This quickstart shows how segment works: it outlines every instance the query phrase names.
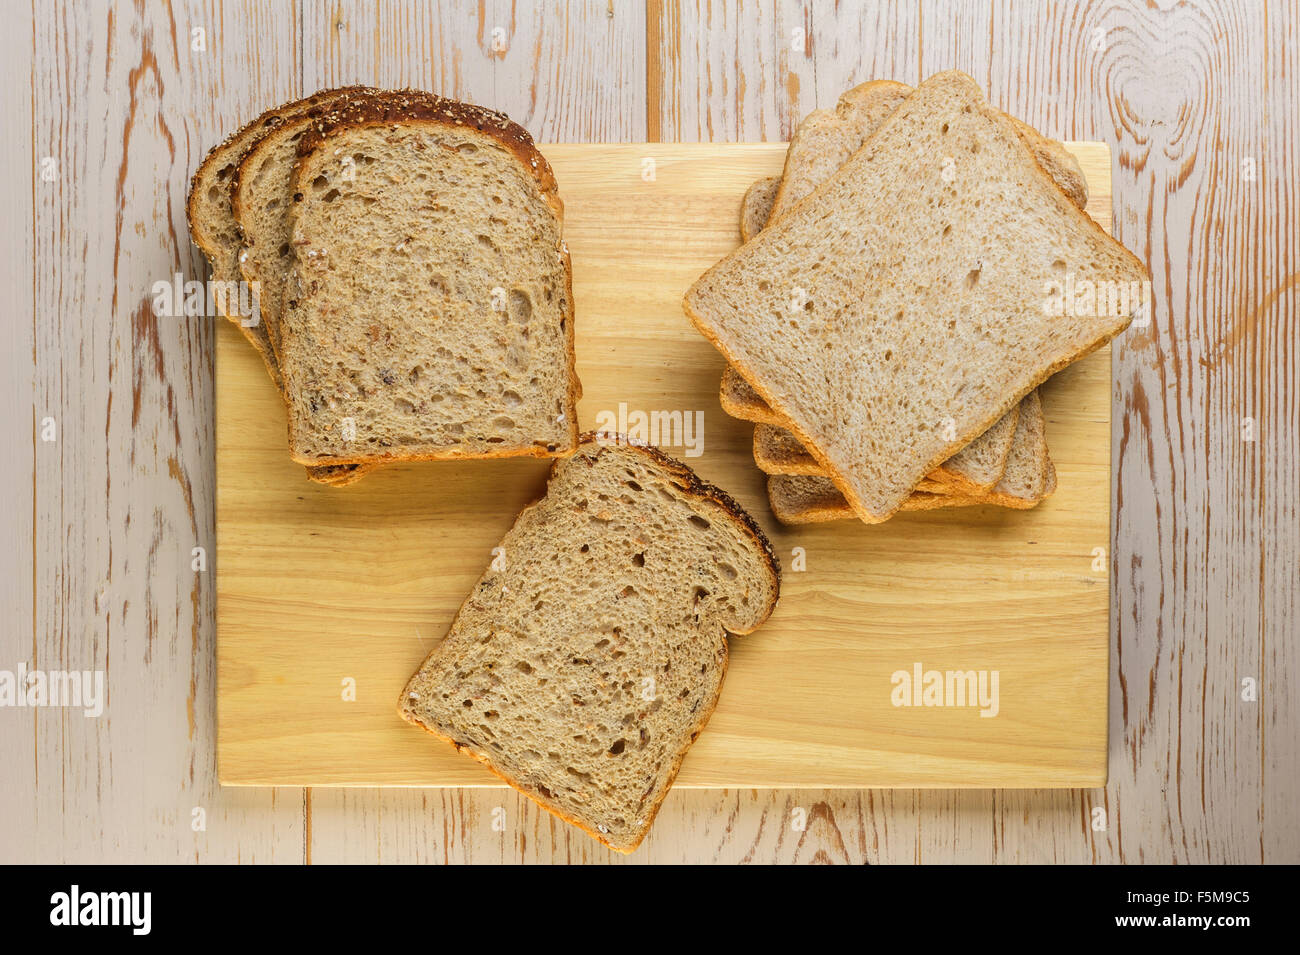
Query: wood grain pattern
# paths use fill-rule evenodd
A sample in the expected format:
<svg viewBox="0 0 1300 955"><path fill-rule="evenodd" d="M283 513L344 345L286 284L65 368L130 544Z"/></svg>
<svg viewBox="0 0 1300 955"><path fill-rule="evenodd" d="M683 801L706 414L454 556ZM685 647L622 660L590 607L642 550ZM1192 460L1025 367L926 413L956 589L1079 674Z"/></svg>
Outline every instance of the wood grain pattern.
<svg viewBox="0 0 1300 955"><path fill-rule="evenodd" d="M720 413L716 396L723 359L686 321L679 304L690 283L738 244L737 216L745 189L784 165L785 144L757 145L543 145L565 197L565 235L573 260L581 429L596 428L599 414L654 410L701 418L697 449L664 435L660 445L736 497L763 525L787 569L780 607L758 636L733 640L727 690L677 780L678 787L973 786L1084 786L1104 782L1107 624L1106 576L1090 572L1093 547L1106 547L1109 523L1109 362L1104 350L1059 373L1041 389L1059 487L1053 498L1029 512L976 507L900 517L870 529L857 522L784 529L771 518L751 451L752 427ZM286 456L284 404L236 330L219 334L217 384L219 760L222 783L252 785L482 785L496 782L481 766L407 728L395 715L395 696L442 635L518 510L540 492L546 462L482 462L393 466L344 491L308 485ZM890 675L918 663L941 670L998 672L999 708L991 720L972 710L893 707ZM1070 144L1090 185L1090 212L1109 226L1109 153L1101 144ZM356 684L355 703L340 699L344 678Z"/></svg>
<svg viewBox="0 0 1300 955"><path fill-rule="evenodd" d="M206 327L130 321L147 285L177 261L190 278L203 275L179 218L185 178L214 139L264 106L335 78L423 84L505 106L543 140L781 140L804 109L830 105L841 83L877 75L915 83L930 70L960 66L989 86L991 100L1062 138L1106 140L1114 149L1117 232L1153 269L1160 306L1145 349L1116 353L1113 590L1112 784L1088 792L821 792L806 832L788 833L789 792L671 793L644 854L672 861L1300 861L1300 818L1293 797L1300 770L1296 565L1300 564L1300 401L1295 337L1300 83L1296 4L1279 0L1167 4L1114 0L800 3L778 0L654 0L650 2L346 4L366 11L338 32L327 0L127 5L65 6L34 0L28 23L14 16L2 42L14 81L0 97L10 139L32 135L3 158L33 202L31 228L6 232L2 261L12 285L5 385L15 399L2 482L8 493L5 599L19 625L0 635L4 668L37 658L46 667L85 665L87 647L108 667L115 706L149 707L153 720L106 718L91 734L54 711L0 711L0 755L14 771L0 790L0 807L15 824L0 839L0 859L250 859L302 859L306 812L300 792L222 794L211 787L212 602L179 582L151 539L212 520L210 342ZM468 790L419 802L416 792L315 790L310 801L312 858L331 861L430 858L451 861L595 859L531 816L507 855L471 820L488 820L499 794ZM485 56L480 24L513 17L537 32L503 58ZM198 790L226 815L197 840L169 823ZM806 16L805 57L780 60L777 47ZM36 161L57 154L72 177L46 190ZM181 38L207 23L210 56L189 59ZM37 423L54 414L68 442L38 444ZM1238 703L1242 677L1258 679L1258 702ZM1241 442L1241 417L1256 419L1256 442ZM1092 809L1106 809L1106 831L1091 830ZM1241 179L1244 159L1256 159L1257 180ZM614 10L611 39L593 28Z"/></svg>

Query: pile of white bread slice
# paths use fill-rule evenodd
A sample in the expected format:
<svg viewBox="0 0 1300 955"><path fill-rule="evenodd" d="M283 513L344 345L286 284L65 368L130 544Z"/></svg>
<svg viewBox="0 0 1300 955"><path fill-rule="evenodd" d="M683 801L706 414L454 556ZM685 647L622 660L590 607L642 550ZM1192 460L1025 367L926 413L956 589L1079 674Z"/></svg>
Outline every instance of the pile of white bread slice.
<svg viewBox="0 0 1300 955"><path fill-rule="evenodd" d="M1087 183L1065 148L988 105L976 84L962 73L938 73L916 88L878 80L846 92L834 111L812 112L792 137L782 178L761 180L746 193L741 212L743 246L698 279L683 300L687 316L729 361L720 390L724 411L755 423L754 457L767 477L772 511L785 524L856 518L876 524L899 512L981 503L1027 509L1051 494L1056 484L1037 387L1048 377L1107 342L1131 323L1141 294L1095 295L1093 302L1121 306L1085 312L1059 307L1061 287L1136 290L1150 279L1141 263L1086 215Z"/></svg>
<svg viewBox="0 0 1300 955"><path fill-rule="evenodd" d="M576 404L581 390L574 369L574 326L569 257L562 236L563 210L550 167L525 130L499 113L427 93L350 87L325 91L269 110L212 149L195 174L186 208L193 239L211 262L217 308L238 325L260 354L287 406L290 453L316 482L343 486L385 462L433 459L569 455L577 448ZM229 304L251 298L228 293L239 282L246 282L256 307L248 313Z"/></svg>

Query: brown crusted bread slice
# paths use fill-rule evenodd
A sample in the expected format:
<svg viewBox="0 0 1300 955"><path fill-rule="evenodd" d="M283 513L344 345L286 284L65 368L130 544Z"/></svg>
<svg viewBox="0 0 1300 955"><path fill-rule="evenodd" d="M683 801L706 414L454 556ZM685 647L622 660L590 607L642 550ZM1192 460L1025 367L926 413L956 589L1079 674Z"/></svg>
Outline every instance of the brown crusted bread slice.
<svg viewBox="0 0 1300 955"><path fill-rule="evenodd" d="M1046 435L1046 424L1038 391L1033 391L1022 401L1020 419L1017 426L1017 436L1003 474L988 496L989 503L1012 508L1031 508L1053 492L1056 485L1055 469L1050 459Z"/></svg>
<svg viewBox="0 0 1300 955"><path fill-rule="evenodd" d="M951 71L924 82L833 178L698 280L683 301L688 316L771 406L786 416L798 437L825 466L862 520L887 520L923 476L993 424L1047 376L1101 346L1130 323L1147 273L1139 261L1106 234L1066 197L1026 149L1009 119L987 105L970 77ZM1051 315L1052 290L1067 280L1115 290L1116 307L1093 314ZM795 287L804 308L788 308Z"/></svg>
<svg viewBox="0 0 1300 955"><path fill-rule="evenodd" d="M985 495L950 494L947 504L937 502L938 494L913 493L900 509L906 511L933 507L987 504L1018 509L1030 509L1055 492L1057 480L1055 468L1049 457L1045 429L1045 421L1038 392L1034 390L1022 402L1017 427L1017 437L1002 476L995 487ZM808 481L769 481L769 497L774 513L783 523L796 524L846 519L855 516L848 502L829 479L807 471Z"/></svg>
<svg viewBox="0 0 1300 955"><path fill-rule="evenodd" d="M338 91L341 95L287 117L281 123L267 132L245 155L234 173L231 191L231 208L244 243L238 258L240 273L256 292L262 324L277 364L280 347L279 327L284 294L293 261L291 244L292 177L299 141L308 130L338 116L340 110L374 99L427 95L409 91L385 91L356 87ZM351 485L376 468L375 464L309 466L308 473L313 481L338 487Z"/></svg>
<svg viewBox="0 0 1300 955"><path fill-rule="evenodd" d="M778 219L835 173L862 145L888 116L903 103L913 90L906 85L890 81L869 81L853 88L842 96L834 111L816 110L809 114L792 135L780 184L771 208L770 222Z"/></svg>
<svg viewBox="0 0 1300 955"><path fill-rule="evenodd" d="M852 88L841 97L832 118L822 111L810 115L796 132L788 149L782 190L766 206L769 217L776 207L787 208L826 179L863 143L912 90L903 84L874 80ZM976 438L954 457L941 465L927 480L965 494L984 494L996 483L1016 432L1016 420L1005 416L988 432ZM1035 158L1081 209L1087 202L1087 184L1079 165L1062 145L1044 138L1029 126L1012 118L1022 141L1034 152ZM743 419L783 426L783 422L730 366L725 370L719 398L725 411ZM754 184L742 200L742 222L769 221L761 217L766 197Z"/></svg>
<svg viewBox="0 0 1300 955"><path fill-rule="evenodd" d="M724 368L721 381L719 399L722 409L730 416L757 423L769 424L784 428L787 420L774 410L767 403L734 368L729 365Z"/></svg>
<svg viewBox="0 0 1300 955"><path fill-rule="evenodd" d="M805 475L769 475L767 480L769 501L774 516L784 524L793 525L854 519L856 515L844 497L829 478ZM911 494L899 509L902 513L989 503L985 497L951 493L944 494L918 491Z"/></svg>
<svg viewBox="0 0 1300 955"><path fill-rule="evenodd" d="M311 96L266 111L211 149L193 176L187 200L187 218L192 239L212 265L212 281L225 283L238 282L240 278L238 259L242 245L242 236L232 208L232 192L236 171L241 161L262 137L285 122L305 113L318 110L338 99L355 93L359 87L321 91ZM263 323L244 325L246 316L226 314L227 318L238 326L263 359L277 388L281 389L281 377Z"/></svg>
<svg viewBox="0 0 1300 955"><path fill-rule="evenodd" d="M289 404L290 452L301 463L360 463L396 460L566 455L576 446L577 377L574 371L572 298L568 253L561 236L562 210L551 169L526 132L501 114L449 100L415 96L377 99L350 107L301 138L294 174L293 270L282 316L281 353Z"/></svg>
<svg viewBox="0 0 1300 955"><path fill-rule="evenodd" d="M247 155L267 135L302 116L320 114L334 104L352 97L365 95L367 91L359 86L321 91L307 98L268 110L211 150L194 174L187 202L187 217L193 240L210 262L213 282L232 283L242 278L239 266L243 237L233 206L239 166ZM259 305L256 324L246 324L244 315L226 314L227 318L237 325L262 359L277 391L283 394L283 379ZM308 467L308 477L315 482L335 486L344 486L359 480L369 469L356 465ZM223 301L219 296L216 300L219 309Z"/></svg>
<svg viewBox="0 0 1300 955"><path fill-rule="evenodd" d="M802 475L825 476L824 469L791 432L781 427L758 423L754 428L753 455L760 470L773 475ZM953 493L953 488L946 483L925 478L921 481L915 490L919 492L939 494Z"/></svg>
<svg viewBox="0 0 1300 955"><path fill-rule="evenodd" d="M869 81L851 89L841 96L833 113L822 110L812 112L792 135L782 179L772 203L769 215L779 217L837 171L874 133L884 121L914 91L911 87L893 81ZM1087 204L1087 183L1077 162L1061 143L1045 138L1028 124L1008 115L1018 135L1043 169L1081 209Z"/></svg>
<svg viewBox="0 0 1300 955"><path fill-rule="evenodd" d="M777 189L780 184L780 176L770 176L758 180L747 189L742 200L740 227L742 242L746 241L763 228L767 221Z"/></svg>
<svg viewBox="0 0 1300 955"><path fill-rule="evenodd" d="M398 704L400 715L469 754L543 807L617 851L630 852L642 841L691 744L717 704L728 660L727 634L751 633L770 616L779 595L779 568L771 547L753 520L727 494L703 482L686 466L653 449L598 441L588 433L574 457L554 463L545 497L524 510L501 543L500 557L477 582L442 641L408 683Z"/></svg>
<svg viewBox="0 0 1300 955"><path fill-rule="evenodd" d="M234 173L231 197L232 212L243 240L238 259L240 273L257 291L262 323L275 355L280 355L279 328L283 294L293 262L291 243L293 196L291 180L299 141L308 131L352 105L379 97L400 95L392 92L353 88L313 109L299 111L266 133L245 155Z"/></svg>

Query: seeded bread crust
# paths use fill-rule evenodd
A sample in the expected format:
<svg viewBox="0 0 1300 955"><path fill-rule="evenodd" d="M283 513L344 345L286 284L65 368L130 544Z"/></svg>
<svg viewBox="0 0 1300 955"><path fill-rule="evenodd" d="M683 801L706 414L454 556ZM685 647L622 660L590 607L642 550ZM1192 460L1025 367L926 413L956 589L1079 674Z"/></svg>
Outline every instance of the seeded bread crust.
<svg viewBox="0 0 1300 955"><path fill-rule="evenodd" d="M1123 264L1121 278L1149 278L1146 269L1134 256L1111 238L1067 196L1024 146L1014 125L1006 116L988 106L981 91L969 77L954 71L931 76L885 123L855 157L856 165L848 175L842 171L811 194L798 208L808 213L819 208L816 203L833 193L874 158L874 150L889 141L889 133L906 121L901 114L923 109L936 102L966 103L966 112L975 111L1006 142L1015 140L1025 152L1024 158L1037 174L1033 181L1064 221L1071 221L1080 239L1089 234L1098 246ZM705 298L739 258L749 259L762 254L752 242L715 266L696 282L684 299L684 310L695 325L772 408L790 418L784 401L732 346L729 335L710 317ZM1060 369L1099 348L1131 322L1131 315L1101 325L1090 338L1027 376L1029 386L979 410L984 419L974 428L969 427L918 469L923 476L948 457L952 449L963 447L1016 404L1022 397ZM860 518L873 524L887 519L899 508L907 496L890 487L877 503L868 504L853 480L832 461L820 436L815 436L792 417L791 429L805 446L825 466ZM790 215L781 219L782 226L796 226Z"/></svg>
<svg viewBox="0 0 1300 955"><path fill-rule="evenodd" d="M292 189L296 205L302 202L304 194L303 172L309 158L329 150L336 138L353 130L391 126L397 128L427 124L434 127L469 127L498 141L531 175L562 234L563 210L552 169L527 132L503 114L480 107L414 91L395 91L351 104L321 121L299 139ZM563 317L567 388L564 413L569 439L550 448L533 444L509 445L492 452L470 452L458 447L380 455L372 453L355 454L335 453L323 458L302 453L295 413L289 415L291 453L299 463L370 464L392 461L441 460L496 457L562 457L573 453L578 441L576 405L583 392L576 371L575 334L571 263L568 247L561 237L556 250L564 274L565 304ZM297 384L287 375L286 386L292 390Z"/></svg>
<svg viewBox="0 0 1300 955"><path fill-rule="evenodd" d="M721 695L729 659L727 640L722 639L719 664L721 672L717 691L691 727L687 741L674 756L666 777L670 783L646 811L644 821L632 840L624 844L616 844L610 835L574 815L566 806L494 765L489 755L453 738L415 712L412 700L420 694L420 678L434 651L404 688L397 706L398 716L479 762L500 779L564 821L578 828L610 849L626 854L635 851L648 833L690 746L706 726ZM582 435L575 458L553 462L548 487L560 464L575 467L584 455L593 454L598 458L613 446L645 457L677 479L672 482L684 495L708 501L720 507L757 545L771 584L771 600L762 608L753 625L745 629L727 630L729 634L750 634L769 618L779 601L780 566L769 541L754 519L723 490L702 480L692 469L654 447L634 444L624 435L587 432ZM466 611L478 588L477 583L457 614L457 619ZM517 526L526 512L539 506L545 499L545 494L525 509L516 521Z"/></svg>

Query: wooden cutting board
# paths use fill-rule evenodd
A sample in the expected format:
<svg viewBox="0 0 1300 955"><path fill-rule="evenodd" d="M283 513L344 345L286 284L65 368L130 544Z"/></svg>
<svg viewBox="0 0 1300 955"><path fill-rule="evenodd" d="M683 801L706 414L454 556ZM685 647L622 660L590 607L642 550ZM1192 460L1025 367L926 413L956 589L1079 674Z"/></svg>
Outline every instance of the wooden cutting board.
<svg viewBox="0 0 1300 955"><path fill-rule="evenodd" d="M599 412L703 411L702 454L664 447L740 499L769 534L785 570L780 604L768 624L751 636L733 638L730 669L716 713L684 762L677 786L699 787L1095 787L1106 780L1111 363L1106 349L1060 373L1042 389L1059 490L1037 509L1021 512L981 507L903 515L875 527L852 522L784 529L772 516L751 453L752 428L723 414L716 398L723 361L684 319L679 300L692 280L738 244L738 204L749 183L782 170L784 144L575 144L544 147L561 187L573 265L582 427L591 428ZM344 490L314 485L286 455L285 410L253 350L223 321L217 336L217 525L219 778L226 785L500 786L482 766L398 719L394 706L405 681L439 640L518 511L543 491L548 462L532 461L421 463L389 467ZM897 704L918 699L901 682L916 672L958 673L997 674L997 706ZM1090 181L1089 211L1104 228L1110 225L1110 156L1103 144L1069 144ZM955 705L957 678L930 699Z"/></svg>

